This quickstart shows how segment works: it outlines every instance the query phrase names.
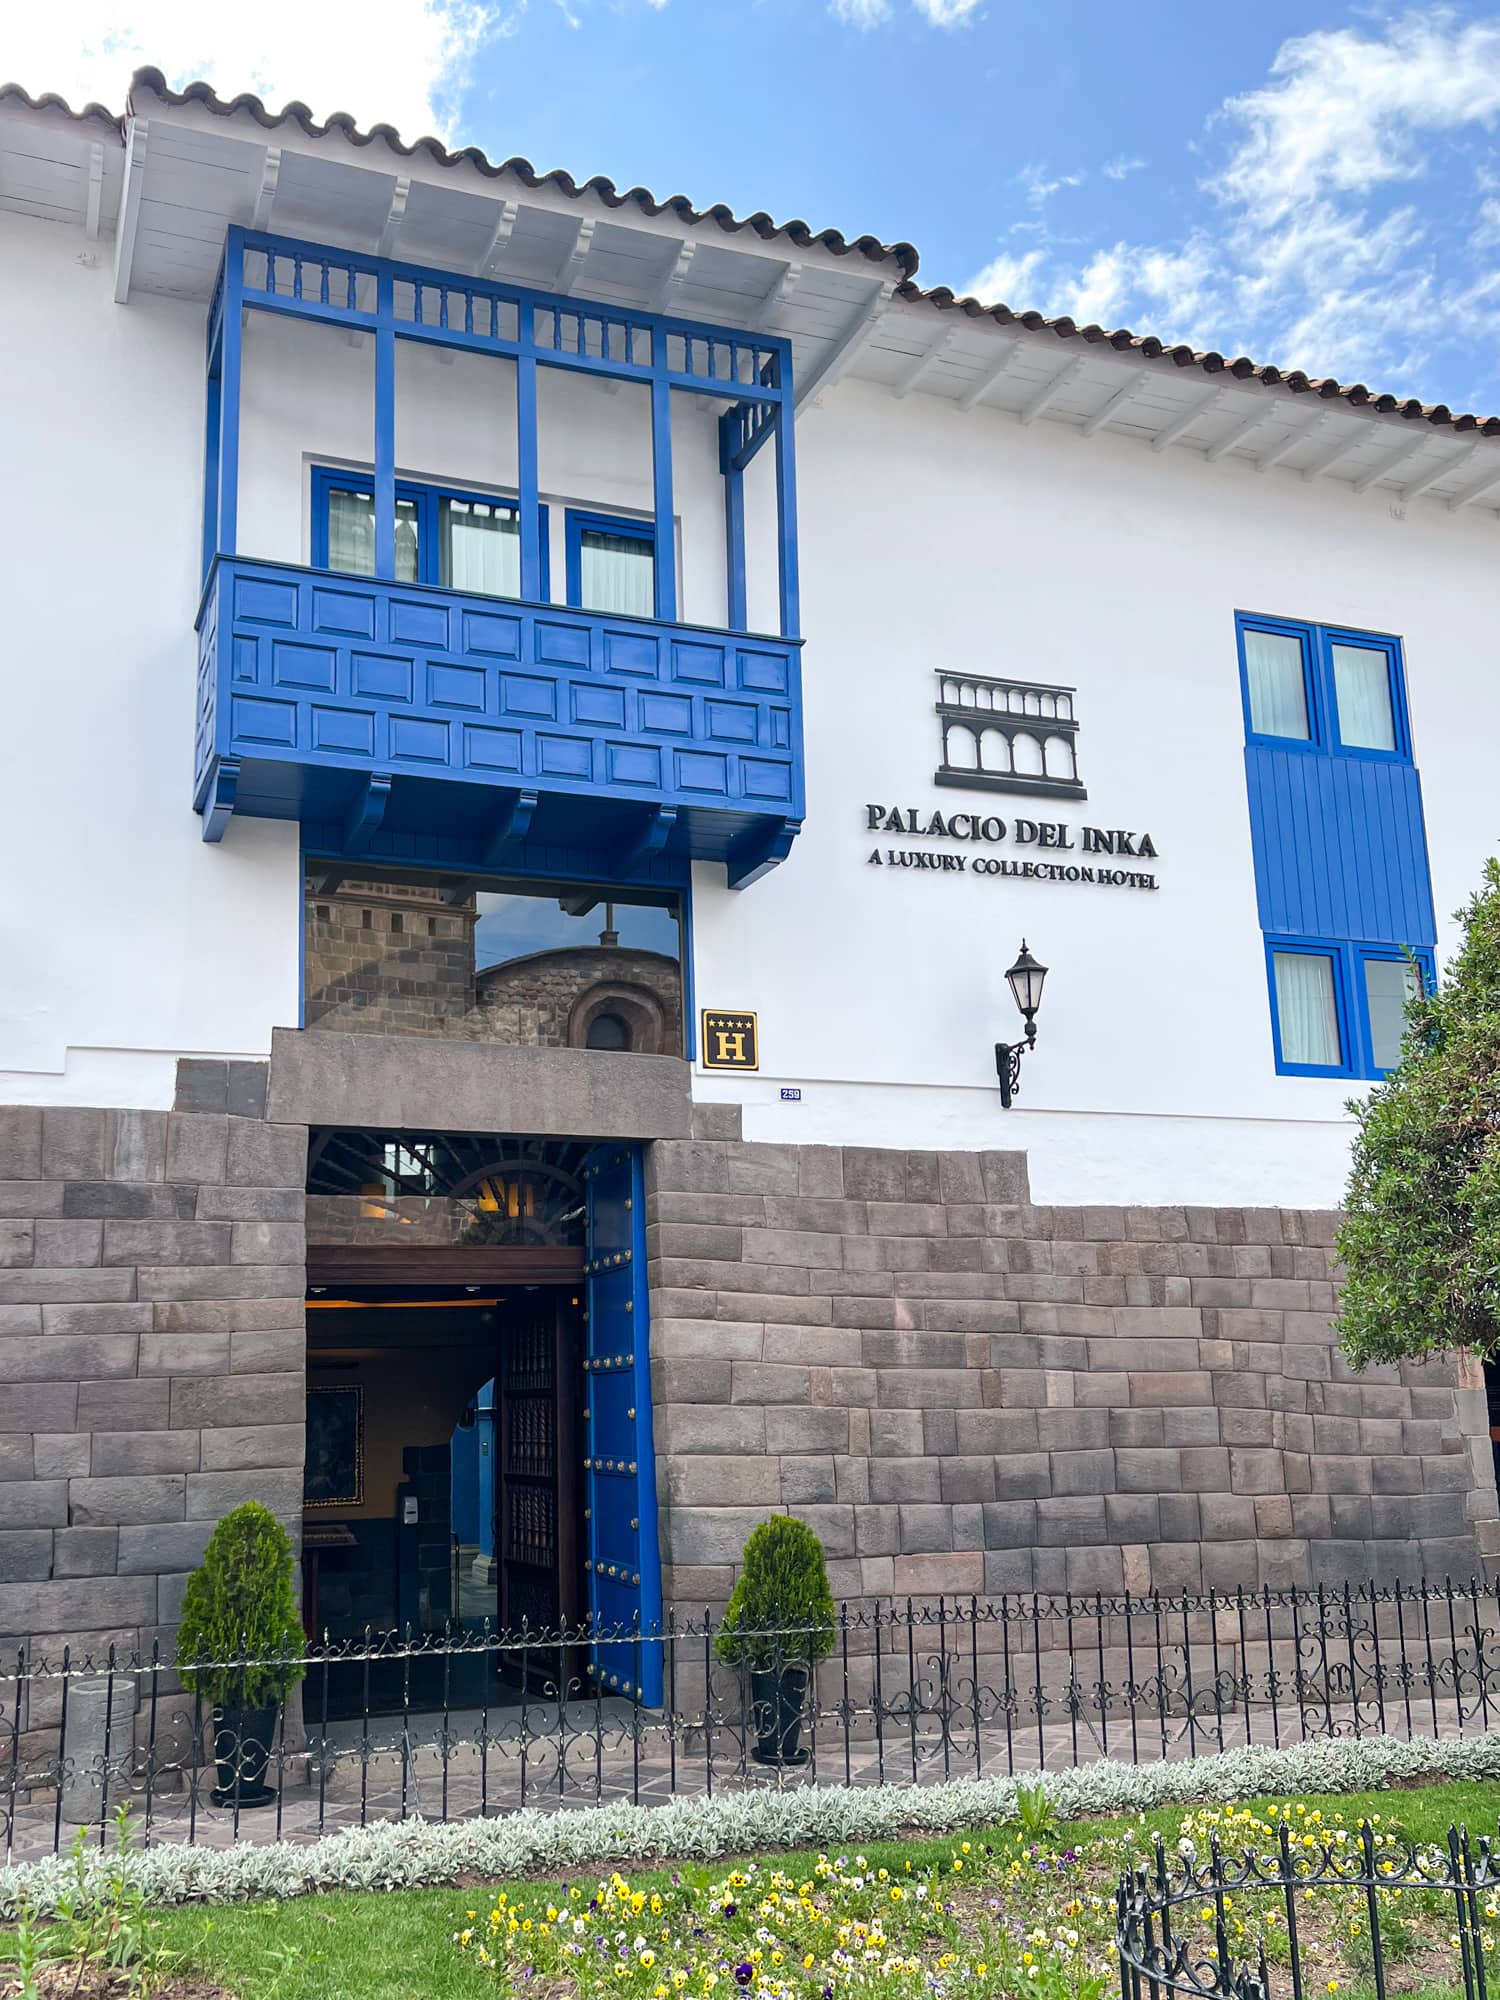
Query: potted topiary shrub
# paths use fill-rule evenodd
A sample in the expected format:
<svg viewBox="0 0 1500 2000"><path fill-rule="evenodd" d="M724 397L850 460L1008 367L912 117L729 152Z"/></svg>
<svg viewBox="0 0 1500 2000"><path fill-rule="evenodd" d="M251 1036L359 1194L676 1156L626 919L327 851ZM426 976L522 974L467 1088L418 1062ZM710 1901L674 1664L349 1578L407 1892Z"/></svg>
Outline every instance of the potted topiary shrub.
<svg viewBox="0 0 1500 2000"><path fill-rule="evenodd" d="M178 1665L184 1684L211 1705L218 1784L212 1795L214 1804L251 1808L271 1803L277 1794L264 1782L280 1705L305 1672L300 1615L293 1589L291 1539L266 1507L251 1500L221 1519L208 1544L202 1563L188 1580L177 1642Z"/></svg>
<svg viewBox="0 0 1500 2000"><path fill-rule="evenodd" d="M794 1516L775 1515L758 1525L746 1540L740 1576L734 1585L715 1647L724 1662L749 1675L753 1723L758 1741L753 1756L761 1763L796 1766L807 1761L800 1735L812 1669L833 1650L835 1615L822 1544L812 1529Z"/></svg>

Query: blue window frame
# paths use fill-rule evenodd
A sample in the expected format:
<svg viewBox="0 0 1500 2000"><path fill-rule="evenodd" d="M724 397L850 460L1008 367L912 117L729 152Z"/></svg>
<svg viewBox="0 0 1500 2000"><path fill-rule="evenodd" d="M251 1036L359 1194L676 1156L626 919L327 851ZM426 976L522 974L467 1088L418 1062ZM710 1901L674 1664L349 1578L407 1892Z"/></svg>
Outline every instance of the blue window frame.
<svg viewBox="0 0 1500 2000"><path fill-rule="evenodd" d="M396 580L436 585L480 595L520 597L520 520L518 499L464 488L400 481L396 484ZM311 559L313 567L374 575L374 477L349 469L315 466L312 475ZM550 601L546 506L541 507L541 597Z"/></svg>
<svg viewBox="0 0 1500 2000"><path fill-rule="evenodd" d="M566 601L570 607L616 615L653 616L656 538L652 522L588 510L568 509L565 520Z"/></svg>
<svg viewBox="0 0 1500 2000"><path fill-rule="evenodd" d="M1412 749L1400 639L1393 636L1237 611L1236 632L1247 743L1312 754L1411 764Z"/></svg>
<svg viewBox="0 0 1500 2000"><path fill-rule="evenodd" d="M1398 1059L1404 1011L1415 973L1430 992L1436 983L1433 951L1422 947L1410 957L1401 948L1382 943L1270 935L1264 939L1275 1063L1280 1075L1374 1079L1383 1078Z"/></svg>

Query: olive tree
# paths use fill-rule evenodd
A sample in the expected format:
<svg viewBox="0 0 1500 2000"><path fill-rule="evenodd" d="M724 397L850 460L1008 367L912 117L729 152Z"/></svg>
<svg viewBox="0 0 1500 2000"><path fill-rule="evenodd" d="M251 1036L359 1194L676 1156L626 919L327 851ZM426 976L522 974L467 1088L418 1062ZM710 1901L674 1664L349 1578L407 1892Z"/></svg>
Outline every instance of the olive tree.
<svg viewBox="0 0 1500 2000"><path fill-rule="evenodd" d="M1500 860L1485 865L1483 884L1458 916L1463 937L1439 991L1419 993L1410 1001L1399 1064L1354 1110L1359 1124L1338 1246L1347 1274L1338 1324L1343 1350L1356 1367L1466 1348L1489 1359L1500 1358Z"/></svg>

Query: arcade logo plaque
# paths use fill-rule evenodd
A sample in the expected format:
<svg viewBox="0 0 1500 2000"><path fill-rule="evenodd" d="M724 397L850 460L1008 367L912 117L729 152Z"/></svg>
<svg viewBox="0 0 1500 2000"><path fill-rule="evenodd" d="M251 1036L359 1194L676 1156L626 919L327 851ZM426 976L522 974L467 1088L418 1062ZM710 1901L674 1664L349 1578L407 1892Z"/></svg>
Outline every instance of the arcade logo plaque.
<svg viewBox="0 0 1500 2000"><path fill-rule="evenodd" d="M938 786L1082 800L1088 796L1078 773L1073 687L938 669L939 695L935 708L939 720L942 761L933 778Z"/></svg>

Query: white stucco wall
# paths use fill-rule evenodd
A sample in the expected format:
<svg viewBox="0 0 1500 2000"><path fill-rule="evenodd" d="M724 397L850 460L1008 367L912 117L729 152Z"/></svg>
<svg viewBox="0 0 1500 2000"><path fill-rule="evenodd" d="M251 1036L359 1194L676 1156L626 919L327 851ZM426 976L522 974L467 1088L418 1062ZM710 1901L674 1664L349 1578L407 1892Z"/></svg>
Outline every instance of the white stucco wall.
<svg viewBox="0 0 1500 2000"><path fill-rule="evenodd" d="M1500 727L1500 680L1485 602L1495 523L1420 500L1400 519L1389 497L1170 452L879 391L846 381L798 424L809 819L788 863L745 892L729 893L717 866L694 871L695 1002L759 1012L763 1070L752 1080L700 1073L701 1096L744 1100L748 1136L834 1143L1026 1147L1039 1199L1333 1203L1343 1182L1348 1084L1276 1076L1252 871L1233 622L1236 606L1401 634L1440 914L1466 896L1495 837L1482 749ZM108 261L61 228L4 216L0 369L27 388L8 405L10 461L26 470L0 492L11 707L0 808L12 878L0 908L0 1101L166 1104L177 1054L263 1055L273 1027L299 1018L299 884L296 828L237 818L220 847L205 847L190 801L202 421L202 309L145 297L115 306ZM240 547L251 555L307 560L309 464L371 458L372 349L340 334L251 316L244 405ZM936 788L938 666L1075 685L1085 804ZM867 804L1129 828L1154 840L1156 892L870 867L872 847L964 852L963 844L870 833ZM404 474L505 489L514 483L513 406L504 365L400 350L397 457ZM650 510L649 436L644 398L543 373L541 484L552 508L553 595L563 595L563 504ZM678 396L673 429L685 617L723 618L722 497L709 414ZM1016 1110L999 1108L991 1049L1019 1027L1002 976L1023 934L1053 971ZM775 598L764 519L756 520L759 615Z"/></svg>
<svg viewBox="0 0 1500 2000"><path fill-rule="evenodd" d="M1495 524L1418 499L1401 519L1390 497L1136 445L909 398L846 382L799 426L809 816L789 863L739 896L699 868L694 909L698 1005L758 1010L763 1070L755 1081L704 1077L704 1095L743 1097L753 1137L928 1146L1026 1145L1039 1198L1333 1203L1344 1179L1349 1083L1276 1075L1252 866L1233 614L1239 608L1401 634L1440 918L1466 897L1496 836L1481 747L1500 729L1500 646L1485 608ZM934 670L940 666L1075 685L1084 803L935 788L940 742ZM965 852L965 844L869 833L869 802L1149 831L1157 892L872 868L872 847ZM1016 1110L999 1109L992 1045L1020 1028L1002 977L1023 936L1052 972Z"/></svg>
<svg viewBox="0 0 1500 2000"><path fill-rule="evenodd" d="M219 852L203 844L191 805L196 605L201 528L203 311L153 298L115 306L108 246L86 246L80 232L0 213L0 381L5 382L5 479L0 482L5 720L0 746L0 844L7 880L0 906L0 1101L169 1104L177 1053L264 1053L272 1026L298 1019L297 828L253 821L232 826Z"/></svg>

